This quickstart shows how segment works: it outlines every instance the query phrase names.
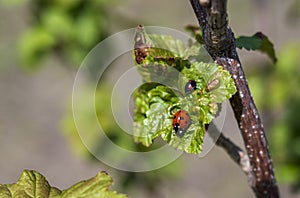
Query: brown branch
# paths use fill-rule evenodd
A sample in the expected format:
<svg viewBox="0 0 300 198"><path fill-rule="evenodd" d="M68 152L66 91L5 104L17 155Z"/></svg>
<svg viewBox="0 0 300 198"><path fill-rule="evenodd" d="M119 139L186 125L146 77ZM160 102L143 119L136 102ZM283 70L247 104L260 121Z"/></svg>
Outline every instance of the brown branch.
<svg viewBox="0 0 300 198"><path fill-rule="evenodd" d="M237 163L243 171L248 177L248 181L252 184L254 177L252 174L250 162L248 155L239 147L233 142L228 138L223 135L217 128L213 122L212 122L206 130L207 132L216 144L218 146L223 148L235 163Z"/></svg>
<svg viewBox="0 0 300 198"><path fill-rule="evenodd" d="M202 35L205 48L215 61L229 71L233 78L238 92L229 100L231 104L243 138L252 169L251 171L254 179L251 186L257 197L279 197L279 192L274 173L272 161L269 152L268 145L264 130L263 125L252 97L240 62L236 50L235 42L233 33L228 25L228 20L226 8L227 0L189 0L197 17L203 33Z"/></svg>

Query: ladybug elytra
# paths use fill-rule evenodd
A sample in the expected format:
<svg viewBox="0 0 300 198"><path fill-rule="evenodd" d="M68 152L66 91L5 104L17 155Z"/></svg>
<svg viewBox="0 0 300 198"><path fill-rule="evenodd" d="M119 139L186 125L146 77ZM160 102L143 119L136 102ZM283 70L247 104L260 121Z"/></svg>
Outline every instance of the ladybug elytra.
<svg viewBox="0 0 300 198"><path fill-rule="evenodd" d="M191 119L187 111L183 110L180 110L175 113L172 123L172 126L175 133L178 137L182 137L187 129L188 129L192 122L191 123Z"/></svg>
<svg viewBox="0 0 300 198"><path fill-rule="evenodd" d="M196 88L197 85L195 80L190 80L186 83L185 88L185 94L189 94L193 92Z"/></svg>

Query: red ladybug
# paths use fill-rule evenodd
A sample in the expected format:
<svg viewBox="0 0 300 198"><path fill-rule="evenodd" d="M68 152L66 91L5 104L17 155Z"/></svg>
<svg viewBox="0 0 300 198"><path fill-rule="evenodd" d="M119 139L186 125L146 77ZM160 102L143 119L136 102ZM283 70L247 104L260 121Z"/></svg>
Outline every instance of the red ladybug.
<svg viewBox="0 0 300 198"><path fill-rule="evenodd" d="M189 94L193 92L196 88L197 85L195 80L190 80L186 83L185 88L185 94Z"/></svg>
<svg viewBox="0 0 300 198"><path fill-rule="evenodd" d="M172 122L172 126L175 133L178 137L182 137L187 129L188 129L192 122L191 123L191 119L187 111L183 110L180 110L175 113L174 118Z"/></svg>

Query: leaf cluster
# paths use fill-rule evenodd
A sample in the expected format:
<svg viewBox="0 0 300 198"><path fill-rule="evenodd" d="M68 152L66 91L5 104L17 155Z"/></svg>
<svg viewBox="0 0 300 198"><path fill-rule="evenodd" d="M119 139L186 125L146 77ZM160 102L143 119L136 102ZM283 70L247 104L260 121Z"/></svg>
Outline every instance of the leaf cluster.
<svg viewBox="0 0 300 198"><path fill-rule="evenodd" d="M31 21L27 29L21 36L19 43L19 49L20 59L25 67L29 69L33 69L37 67L41 61L41 60L50 55L55 55L70 64L78 65L89 51L94 47L96 43L103 39L108 35L104 28L107 26L105 18L107 15L107 11L106 7L113 1L101 0L92 1L78 0L71 1L69 0L33 0L28 4L32 15Z"/></svg>
<svg viewBox="0 0 300 198"><path fill-rule="evenodd" d="M236 91L234 83L230 76L230 74L221 67L213 63L206 63L201 61L201 46L196 43L186 47L181 41L165 35L146 35L145 32L138 29L136 37L145 38L144 45L139 46L135 44L134 59L143 61L140 65L137 61L137 67L145 83L134 92L135 102L134 129L134 137L136 142L139 142L146 146L150 146L155 138L159 136L169 144L174 147L189 153L198 154L202 149L203 139L205 131L205 125L210 123L215 116L218 110L217 103L221 103L232 96ZM183 136L180 137L174 133L172 124L175 112L179 110L184 110L188 112L191 120L191 124L186 130ZM190 80L196 81L197 86L195 91L189 95L184 92L185 84ZM139 50L145 52L145 56L141 59L136 56L140 55Z"/></svg>

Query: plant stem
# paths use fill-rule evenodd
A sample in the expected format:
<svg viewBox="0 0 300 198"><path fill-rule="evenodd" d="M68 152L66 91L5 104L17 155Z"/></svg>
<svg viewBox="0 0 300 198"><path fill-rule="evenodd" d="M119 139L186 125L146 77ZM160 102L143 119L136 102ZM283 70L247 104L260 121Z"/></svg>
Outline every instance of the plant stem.
<svg viewBox="0 0 300 198"><path fill-rule="evenodd" d="M279 197L279 192L274 173L272 161L270 155L267 141L261 119L254 102L243 70L236 50L235 42L233 33L228 25L228 20L226 8L227 2L226 0L190 0L192 7L202 29L202 34L204 45L208 52L215 61L229 71L235 83L238 92L230 99L230 102L232 107L243 138L252 169L250 174L255 178L249 183L257 197Z"/></svg>
<svg viewBox="0 0 300 198"><path fill-rule="evenodd" d="M250 182L254 179L251 171L251 167L249 158L247 154L238 146L228 138L223 135L217 128L213 122L206 127L207 132L216 144L218 146L223 148L228 154L234 162L238 164L246 175L247 175Z"/></svg>

